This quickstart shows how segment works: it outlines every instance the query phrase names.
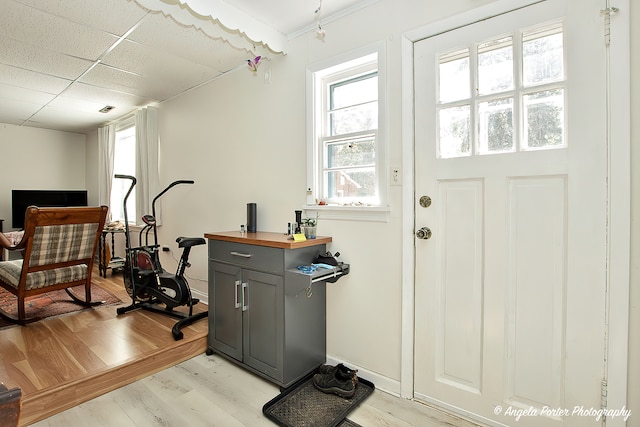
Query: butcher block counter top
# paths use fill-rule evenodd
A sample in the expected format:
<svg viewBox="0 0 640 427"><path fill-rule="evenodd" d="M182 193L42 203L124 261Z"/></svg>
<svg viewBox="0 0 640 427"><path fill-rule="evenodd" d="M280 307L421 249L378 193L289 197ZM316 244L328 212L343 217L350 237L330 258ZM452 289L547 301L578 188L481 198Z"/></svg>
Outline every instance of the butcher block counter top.
<svg viewBox="0 0 640 427"><path fill-rule="evenodd" d="M211 240L216 240L230 242L241 243L260 246L288 249L293 249L318 245L325 244L332 242L332 237L318 236L314 239L309 239L297 242L291 239L285 233L267 232L258 231L254 233L235 231L228 231L226 232L219 232L205 233L204 238Z"/></svg>

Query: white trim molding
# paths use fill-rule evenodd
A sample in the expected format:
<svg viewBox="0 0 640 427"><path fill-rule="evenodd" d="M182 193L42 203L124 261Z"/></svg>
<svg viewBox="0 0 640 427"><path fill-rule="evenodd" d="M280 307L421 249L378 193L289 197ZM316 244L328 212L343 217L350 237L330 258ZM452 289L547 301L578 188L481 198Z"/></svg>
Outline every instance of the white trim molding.
<svg viewBox="0 0 640 427"><path fill-rule="evenodd" d="M226 41L234 47L265 56L272 54L286 53L287 37L271 27L221 0L133 0L147 10L162 13L166 16L170 16L181 24L199 29L212 38L218 38Z"/></svg>
<svg viewBox="0 0 640 427"><path fill-rule="evenodd" d="M359 221L382 222L388 222L390 210L389 206L348 206L326 205L305 205L303 208L306 217L317 217L323 220L350 220Z"/></svg>

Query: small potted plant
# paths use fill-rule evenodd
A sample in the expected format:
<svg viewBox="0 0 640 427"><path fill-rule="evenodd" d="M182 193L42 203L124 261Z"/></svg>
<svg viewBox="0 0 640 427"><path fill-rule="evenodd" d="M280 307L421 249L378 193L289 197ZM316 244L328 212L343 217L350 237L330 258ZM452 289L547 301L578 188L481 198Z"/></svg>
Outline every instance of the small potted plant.
<svg viewBox="0 0 640 427"><path fill-rule="evenodd" d="M302 219L302 227L306 238L309 239L315 239L316 237L317 218L306 218Z"/></svg>

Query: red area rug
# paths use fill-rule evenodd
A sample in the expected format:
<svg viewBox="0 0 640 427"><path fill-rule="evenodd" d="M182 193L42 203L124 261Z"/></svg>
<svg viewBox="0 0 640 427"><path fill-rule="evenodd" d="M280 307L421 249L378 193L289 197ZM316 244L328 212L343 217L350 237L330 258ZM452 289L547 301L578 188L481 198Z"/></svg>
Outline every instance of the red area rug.
<svg viewBox="0 0 640 427"><path fill-rule="evenodd" d="M26 299L26 312L27 318L34 317L39 317L44 318L56 316L98 308L119 303L122 301L110 292L93 283L91 289L92 297L92 301L104 301L104 304L91 308L76 304L64 290L59 290L50 292ZM17 317L17 298L12 294L0 287L0 308L6 312ZM79 298L84 299L84 286L80 286L69 289ZM19 326L4 319L0 318L0 329L12 326Z"/></svg>

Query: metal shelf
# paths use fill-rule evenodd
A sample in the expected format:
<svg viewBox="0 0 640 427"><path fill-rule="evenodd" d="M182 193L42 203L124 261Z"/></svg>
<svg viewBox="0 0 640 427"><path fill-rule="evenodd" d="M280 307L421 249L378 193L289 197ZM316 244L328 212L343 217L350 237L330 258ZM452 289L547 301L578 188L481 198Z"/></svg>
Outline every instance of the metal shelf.
<svg viewBox="0 0 640 427"><path fill-rule="evenodd" d="M350 264L342 264L331 269L328 269L320 267L310 273L305 273L298 269L290 269L286 272L293 274L300 280L307 282L307 284L311 284L323 281L333 283L343 276L349 274L350 270Z"/></svg>

